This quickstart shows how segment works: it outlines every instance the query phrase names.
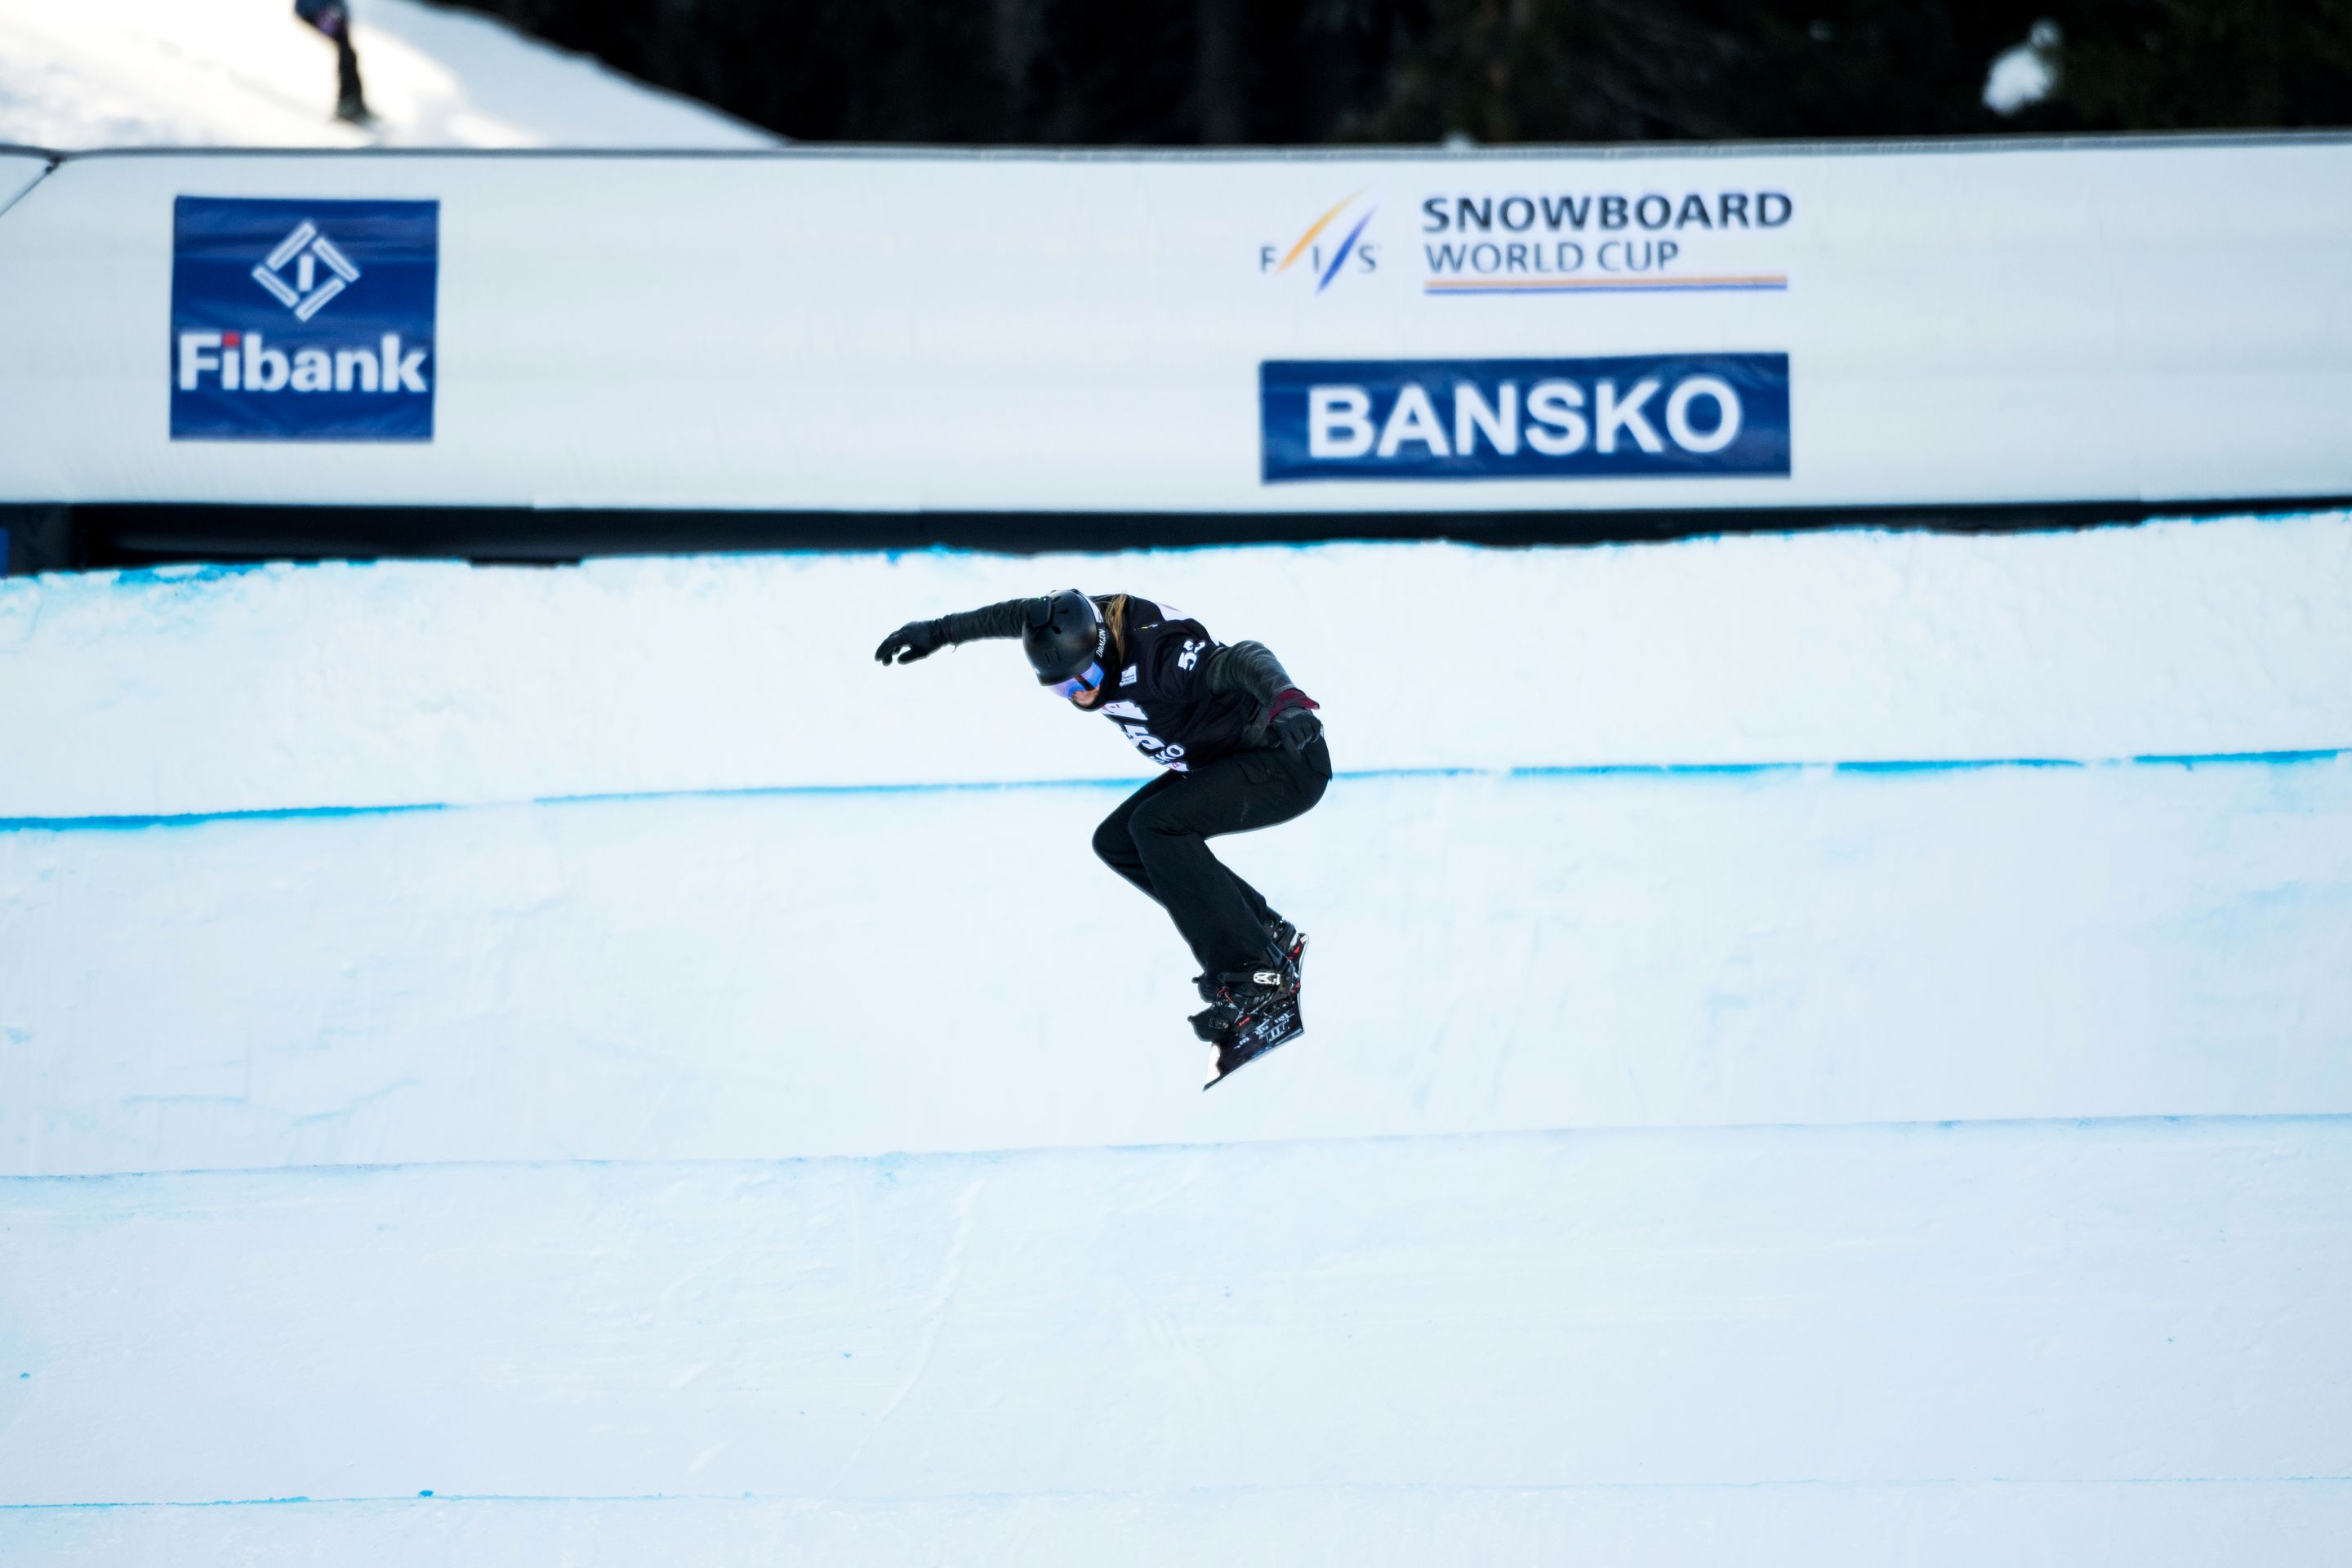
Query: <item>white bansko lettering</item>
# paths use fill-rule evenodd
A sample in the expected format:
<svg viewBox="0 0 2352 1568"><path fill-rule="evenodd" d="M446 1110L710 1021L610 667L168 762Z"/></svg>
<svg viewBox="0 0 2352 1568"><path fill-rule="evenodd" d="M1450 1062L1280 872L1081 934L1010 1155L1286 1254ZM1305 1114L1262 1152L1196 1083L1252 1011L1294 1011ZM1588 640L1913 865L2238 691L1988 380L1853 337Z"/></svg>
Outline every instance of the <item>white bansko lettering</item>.
<svg viewBox="0 0 2352 1568"><path fill-rule="evenodd" d="M1527 443L1538 452L1547 456L1564 457L1582 449L1589 438L1589 425L1581 410L1585 401L1582 388L1571 382L1554 379L1538 383L1528 395L1528 410L1531 423L1526 433Z"/></svg>
<svg viewBox="0 0 2352 1568"><path fill-rule="evenodd" d="M1507 456L1517 452L1519 442L1517 384L1506 381L1498 385L1496 405L1489 405L1475 384L1458 384L1454 389L1454 436L1455 450L1465 457L1473 454L1477 435L1482 432L1496 450Z"/></svg>
<svg viewBox="0 0 2352 1568"><path fill-rule="evenodd" d="M1360 386L1315 386L1308 391L1308 437L1310 456L1320 458L1359 458L1370 449L1375 437L1369 417L1371 402L1369 393Z"/></svg>
<svg viewBox="0 0 2352 1568"><path fill-rule="evenodd" d="M1643 406L1661 387L1657 379L1645 377L1636 383L1630 395L1621 401L1613 379L1601 378L1596 386L1595 421L1597 427L1595 450L1603 454L1616 450L1616 437L1621 429L1633 436L1639 447L1647 454L1663 452L1664 443L1643 412Z"/></svg>
<svg viewBox="0 0 2352 1568"><path fill-rule="evenodd" d="M1451 455L1445 433L1435 414L1428 391L1418 383L1407 383L1402 389L1382 429L1376 454L1382 458L1396 456L1405 441L1421 442L1433 457L1444 458Z"/></svg>
<svg viewBox="0 0 2352 1568"><path fill-rule="evenodd" d="M1744 426L1740 393L1729 381L1712 374L1692 374L1668 385L1657 376L1643 376L1628 385L1605 376L1586 386L1564 378L1545 378L1522 392L1519 383L1507 379L1485 387L1460 380L1445 390L1406 381L1383 416L1375 421L1371 389L1360 385L1317 385L1307 391L1307 456L1321 459L1470 458L1483 447L1507 458L1525 447L1545 457L1564 458L1587 449L1612 455L1628 444L1645 454L1664 454L1671 446L1696 455L1712 455L1731 447ZM1441 399L1452 417L1440 414Z"/></svg>
<svg viewBox="0 0 2352 1568"><path fill-rule="evenodd" d="M1690 375L1676 385L1668 401L1665 415L1669 436L1685 449L1702 454L1721 450L1738 437L1742 413L1738 396L1729 384L1715 375ZM1717 423L1714 430L1703 433L1694 429L1689 418L1690 404L1703 395L1715 403Z"/></svg>

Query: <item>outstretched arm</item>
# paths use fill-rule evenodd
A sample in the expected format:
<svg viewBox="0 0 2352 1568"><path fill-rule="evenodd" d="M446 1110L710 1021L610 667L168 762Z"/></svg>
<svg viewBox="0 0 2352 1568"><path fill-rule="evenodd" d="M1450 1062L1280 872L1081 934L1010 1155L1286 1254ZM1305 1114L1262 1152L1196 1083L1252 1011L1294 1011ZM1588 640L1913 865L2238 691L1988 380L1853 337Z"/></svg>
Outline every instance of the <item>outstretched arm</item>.
<svg viewBox="0 0 2352 1568"><path fill-rule="evenodd" d="M1241 691L1256 699L1262 706L1271 702L1278 692L1292 686L1291 679L1270 649L1256 641L1244 641L1213 648L1202 661L1202 679L1211 694Z"/></svg>
<svg viewBox="0 0 2352 1568"><path fill-rule="evenodd" d="M904 663L922 658L942 647L987 638L1007 638L1020 637L1036 608L1048 603L1040 597L1011 600L933 619L908 623L884 639L874 656L881 664Z"/></svg>
<svg viewBox="0 0 2352 1568"><path fill-rule="evenodd" d="M1216 647L1202 662L1202 679L1212 693L1239 692L1250 696L1259 703L1259 716L1247 733L1253 744L1262 744L1269 731L1296 756L1320 733L1320 722L1313 714L1319 706L1297 689L1270 649L1254 640Z"/></svg>

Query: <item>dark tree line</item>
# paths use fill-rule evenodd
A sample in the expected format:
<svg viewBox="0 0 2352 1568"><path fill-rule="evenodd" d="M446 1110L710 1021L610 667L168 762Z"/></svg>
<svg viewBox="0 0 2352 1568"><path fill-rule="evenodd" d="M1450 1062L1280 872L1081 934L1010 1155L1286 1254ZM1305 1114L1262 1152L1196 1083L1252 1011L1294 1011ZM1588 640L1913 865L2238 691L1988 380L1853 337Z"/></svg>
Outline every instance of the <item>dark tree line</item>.
<svg viewBox="0 0 2352 1568"><path fill-rule="evenodd" d="M2000 132L2325 126L2352 124L2352 0L470 0L533 33L797 139L885 142L1173 145L1472 140L1483 143L1745 138L1868 137ZM2004 119L1981 102L1988 68L2041 19L2056 23L2054 91L2043 101Z"/></svg>

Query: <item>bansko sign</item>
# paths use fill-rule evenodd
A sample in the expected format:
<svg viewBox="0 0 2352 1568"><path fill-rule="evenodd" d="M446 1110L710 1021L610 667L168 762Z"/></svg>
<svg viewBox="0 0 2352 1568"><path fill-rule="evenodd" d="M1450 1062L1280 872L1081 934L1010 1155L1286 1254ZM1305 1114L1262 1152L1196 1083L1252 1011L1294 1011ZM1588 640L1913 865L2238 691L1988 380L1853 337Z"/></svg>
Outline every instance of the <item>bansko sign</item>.
<svg viewBox="0 0 2352 1568"><path fill-rule="evenodd" d="M1260 246L1258 271L1274 278L1294 269L1313 278L1315 293L1391 272L1401 251L1418 262L1419 278L1394 277L1389 298L1408 285L1431 304L1468 353L1436 360L1264 359L1259 365L1260 481L1787 478L1792 474L1788 318L1775 306L1739 323L1781 338L1769 352L1730 352L1720 336L1722 314L1693 317L1644 306L1643 339L1618 344L1649 351L1560 358L1472 358L1471 342L1493 342L1492 321L1591 345L1603 303L1578 306L1577 296L1787 295L1796 197L1769 182L1672 183L1657 187L1533 181L1510 186L1454 188L1389 205L1369 185L1330 208L1287 246ZM1381 243L1382 206L1415 231L1409 247ZM1352 284L1345 308L1356 308L1366 295Z"/></svg>
<svg viewBox="0 0 2352 1568"><path fill-rule="evenodd" d="M1263 480L1785 476L1791 472L1789 360L1783 353L1723 353L1545 360L1268 361L1259 366Z"/></svg>
<svg viewBox="0 0 2352 1568"><path fill-rule="evenodd" d="M435 334L438 271L437 201L235 199L180 196L174 204L170 420L172 439L431 441L434 428Z"/></svg>

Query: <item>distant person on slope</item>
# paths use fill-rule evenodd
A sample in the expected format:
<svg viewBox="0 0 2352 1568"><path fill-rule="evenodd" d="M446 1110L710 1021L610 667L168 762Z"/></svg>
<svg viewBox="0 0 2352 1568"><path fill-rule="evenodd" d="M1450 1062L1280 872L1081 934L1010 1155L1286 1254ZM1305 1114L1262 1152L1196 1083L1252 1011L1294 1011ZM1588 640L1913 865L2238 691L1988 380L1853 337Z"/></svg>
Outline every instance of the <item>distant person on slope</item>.
<svg viewBox="0 0 2352 1568"><path fill-rule="evenodd" d="M350 12L343 0L294 0L296 16L332 41L337 49L338 89L337 118L354 124L365 124L373 119L365 101L356 54L352 41Z"/></svg>
<svg viewBox="0 0 2352 1568"><path fill-rule="evenodd" d="M908 624L883 640L875 656L884 665L922 658L940 647L979 639L1019 637L1040 684L1076 706L1108 717L1140 751L1169 771L1131 795L1098 826L1092 846L1108 865L1164 907L1202 966L1195 984L1208 1007L1191 1020L1198 1036L1217 1047L1210 1083L1302 1032L1297 1001L1305 937L1210 852L1206 838L1286 823L1315 806L1327 789L1332 768L1314 702L1297 689L1272 652L1255 641L1221 646L1200 623L1164 605L1129 595L1093 596L1073 590Z"/></svg>

